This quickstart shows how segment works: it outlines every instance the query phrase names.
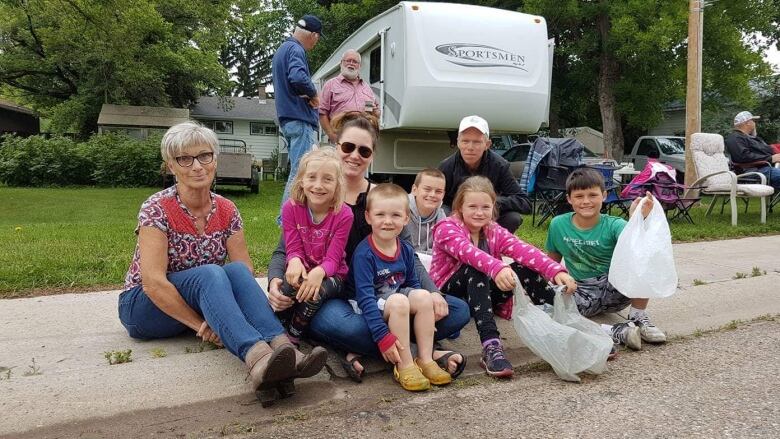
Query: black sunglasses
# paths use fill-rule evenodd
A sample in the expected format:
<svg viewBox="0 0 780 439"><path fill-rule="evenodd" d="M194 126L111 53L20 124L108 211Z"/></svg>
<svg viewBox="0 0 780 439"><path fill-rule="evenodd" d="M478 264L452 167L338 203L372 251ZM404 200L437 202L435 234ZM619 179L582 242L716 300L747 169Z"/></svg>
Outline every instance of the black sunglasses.
<svg viewBox="0 0 780 439"><path fill-rule="evenodd" d="M208 164L213 162L214 156L214 152L205 152L199 154L196 156L183 155L181 156L175 157L176 162L183 167L189 167L193 165L195 158L202 165Z"/></svg>
<svg viewBox="0 0 780 439"><path fill-rule="evenodd" d="M361 145L359 146L353 143L349 142L339 142L340 150L346 154L350 154L357 149L359 154L362 158L367 159L371 157L373 153L373 149L367 146Z"/></svg>

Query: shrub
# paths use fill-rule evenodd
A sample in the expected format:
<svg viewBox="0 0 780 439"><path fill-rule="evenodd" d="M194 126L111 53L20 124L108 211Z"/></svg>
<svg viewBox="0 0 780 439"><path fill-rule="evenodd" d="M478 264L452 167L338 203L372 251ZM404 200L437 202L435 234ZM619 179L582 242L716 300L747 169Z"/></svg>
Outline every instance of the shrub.
<svg viewBox="0 0 780 439"><path fill-rule="evenodd" d="M3 137L0 146L0 181L12 186L69 185L78 185L91 184L94 167L89 157L84 155L82 150L71 139L60 137L46 138L42 136L33 136L25 138L8 135Z"/></svg>
<svg viewBox="0 0 780 439"><path fill-rule="evenodd" d="M142 141L123 134L109 133L93 135L87 142L77 143L70 139L62 137L46 138L42 136L23 138L10 135L0 138L0 181L10 186L94 185L107 186L153 186L160 183L160 165L162 161L159 149L160 135L154 136Z"/></svg>
<svg viewBox="0 0 780 439"><path fill-rule="evenodd" d="M160 183L160 163L162 162L159 145L161 136L154 136L142 141L121 134L109 133L100 135L93 135L84 147L94 162L93 180L95 185L106 186L153 186Z"/></svg>

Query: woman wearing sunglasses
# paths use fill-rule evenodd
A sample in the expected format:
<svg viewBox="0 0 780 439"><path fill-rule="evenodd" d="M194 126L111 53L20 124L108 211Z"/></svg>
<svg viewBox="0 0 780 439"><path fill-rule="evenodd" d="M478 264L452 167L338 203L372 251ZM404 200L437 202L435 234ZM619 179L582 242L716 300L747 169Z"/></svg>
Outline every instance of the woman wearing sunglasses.
<svg viewBox="0 0 780 439"><path fill-rule="evenodd" d="M193 330L203 341L222 346L247 364L253 390L288 389L293 378L312 376L323 367L327 354L322 347L303 357L289 342L284 330L269 305L265 294L255 281L243 231L242 219L235 205L210 190L215 177L218 152L218 139L212 131L193 122L185 122L170 128L162 138L161 153L167 167L175 176L176 184L151 196L142 205L138 218L136 250L125 279L124 291L119 296L119 318L131 337L138 339L150 339L171 337Z"/></svg>
<svg viewBox="0 0 780 439"><path fill-rule="evenodd" d="M352 210L354 219L346 247L346 260L351 262L353 252L359 243L372 232L365 219L366 195L373 185L365 176L373 158L378 139L378 124L376 118L369 114L353 112L337 116L332 123L337 132L336 151L341 160L345 182L346 193L345 200ZM308 329L308 335L321 342L326 343L342 352L341 360L347 374L355 381L361 381L364 368L360 361L361 356L381 357L363 316L356 313L351 305L344 299L332 299L325 302L312 320ZM466 303L457 298L434 293L435 312L437 320L435 338L439 340L453 336L468 323L470 316ZM283 239L273 254L269 267L269 300L274 310L285 313L294 303L279 291L285 271L285 249ZM434 352L434 359L454 377L461 373L465 364L464 357L458 353L440 350ZM416 260L416 270L425 290L438 291L422 265ZM402 233L400 238L409 240L409 236Z"/></svg>

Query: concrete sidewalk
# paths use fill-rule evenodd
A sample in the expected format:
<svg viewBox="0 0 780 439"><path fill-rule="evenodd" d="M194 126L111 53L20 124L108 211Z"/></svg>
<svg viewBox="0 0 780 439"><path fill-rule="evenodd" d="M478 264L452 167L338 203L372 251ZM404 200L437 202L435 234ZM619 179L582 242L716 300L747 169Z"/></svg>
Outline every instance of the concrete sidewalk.
<svg viewBox="0 0 780 439"><path fill-rule="evenodd" d="M142 409L169 407L241 395L253 399L244 380L246 373L241 362L224 350L198 352L199 341L193 336L146 342L130 340L118 320L116 308L118 291L96 293L70 294L22 299L0 300L0 368L11 368L9 380L6 372L0 373L0 435L18 433L41 427L96 417L105 417ZM680 292L671 298L651 302L650 309L657 324L671 336L691 334L698 329L704 330L718 327L736 319L744 320L767 314L780 314L777 286L780 282L780 265L776 249L780 248L780 236L681 244L674 245L680 283ZM469 324L460 339L447 345L466 354L470 358L466 374L479 372L479 346L473 324ZM509 348L509 356L516 366L537 360L519 341L510 323L501 321L499 326ZM104 356L104 351L133 349L132 363L109 366ZM734 280L736 273L752 273L754 266L767 275ZM157 359L150 353L154 349L163 349L168 355ZM310 380L331 381L331 376L324 372ZM606 315L600 321L615 321L621 318L616 315ZM303 400L314 395L306 395L305 391L294 397ZM353 386L349 381L336 381L339 386ZM704 281L705 285L693 286L694 279ZM33 375L33 357L38 371Z"/></svg>

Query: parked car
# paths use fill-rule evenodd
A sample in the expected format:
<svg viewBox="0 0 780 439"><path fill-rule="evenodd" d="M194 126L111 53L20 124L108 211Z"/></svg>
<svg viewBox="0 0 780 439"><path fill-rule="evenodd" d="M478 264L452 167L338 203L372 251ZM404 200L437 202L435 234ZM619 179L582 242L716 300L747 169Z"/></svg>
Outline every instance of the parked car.
<svg viewBox="0 0 780 439"><path fill-rule="evenodd" d="M684 181L685 163L685 138L677 136L641 136L635 143L629 154L624 157L623 161L633 162L635 169L640 170L644 168L647 162L648 157L655 158L661 163L671 166L676 170L677 180L680 182Z"/></svg>
<svg viewBox="0 0 780 439"><path fill-rule="evenodd" d="M511 148L501 151L496 151L505 159L510 162L510 170L513 176L518 179L521 177L523 170L531 148L532 144L527 142L525 143L515 144Z"/></svg>
<svg viewBox="0 0 780 439"><path fill-rule="evenodd" d="M516 143L510 148L503 151L496 151L510 163L510 170L515 178L520 178L533 143L525 143ZM585 147L583 151L583 160L585 165L602 164L610 164L615 165L615 161L603 158Z"/></svg>

